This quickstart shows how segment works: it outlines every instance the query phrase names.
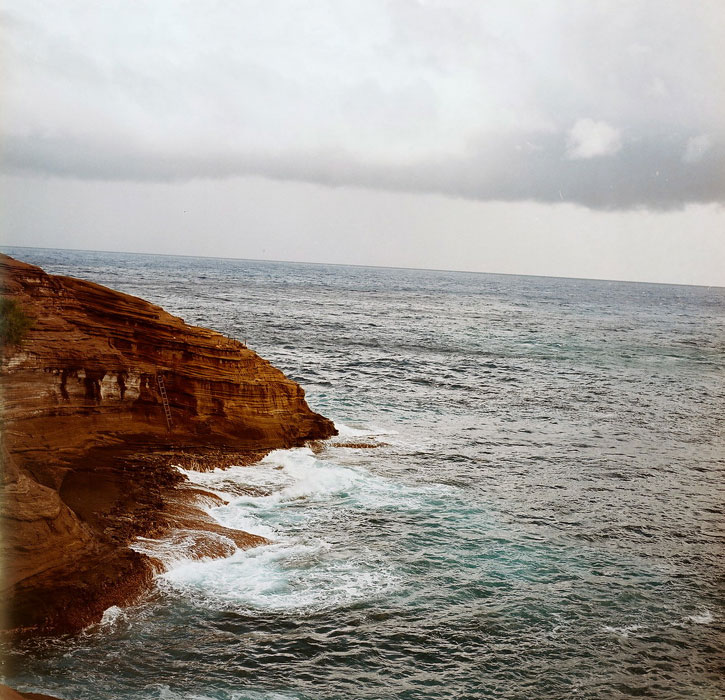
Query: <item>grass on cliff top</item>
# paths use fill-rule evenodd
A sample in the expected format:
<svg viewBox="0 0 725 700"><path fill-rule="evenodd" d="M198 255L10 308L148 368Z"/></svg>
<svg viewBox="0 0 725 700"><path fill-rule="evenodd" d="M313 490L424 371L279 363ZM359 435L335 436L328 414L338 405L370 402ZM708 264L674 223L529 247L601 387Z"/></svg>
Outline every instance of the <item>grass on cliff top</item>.
<svg viewBox="0 0 725 700"><path fill-rule="evenodd" d="M17 346L21 344L27 332L33 326L33 319L27 314L23 310L16 300L4 297L0 297L0 348L11 347Z"/></svg>

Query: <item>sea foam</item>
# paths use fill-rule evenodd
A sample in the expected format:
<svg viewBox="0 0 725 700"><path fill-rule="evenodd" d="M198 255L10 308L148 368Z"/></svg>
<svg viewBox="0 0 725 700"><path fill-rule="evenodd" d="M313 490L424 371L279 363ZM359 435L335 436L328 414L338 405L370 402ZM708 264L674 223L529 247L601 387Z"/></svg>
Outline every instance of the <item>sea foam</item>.
<svg viewBox="0 0 725 700"><path fill-rule="evenodd" d="M401 501L401 487L368 472L319 459L307 448L273 451L256 465L203 472L182 470L193 483L219 494L227 501L226 505L205 508L222 525L268 537L274 544L231 553L226 559L200 560L183 552L191 545L178 536L179 552L168 551L162 556L168 568L159 578L160 588L183 594L202 607L255 610L323 609L343 605L378 594L397 584L397 576L362 549L359 556L342 558L333 546L316 536L315 518L341 517L344 509L357 509ZM150 541L139 541L136 548L154 547ZM175 548L168 539L161 548Z"/></svg>
<svg viewBox="0 0 725 700"><path fill-rule="evenodd" d="M714 620L714 616L709 610L705 610L700 613L688 616L686 619L691 622L695 624L700 624L704 625L711 624Z"/></svg>
<svg viewBox="0 0 725 700"><path fill-rule="evenodd" d="M334 421L335 427L338 431L339 437L343 438L362 437L372 437L388 435L399 435L398 431L397 431L376 426L371 426L353 427L338 421Z"/></svg>

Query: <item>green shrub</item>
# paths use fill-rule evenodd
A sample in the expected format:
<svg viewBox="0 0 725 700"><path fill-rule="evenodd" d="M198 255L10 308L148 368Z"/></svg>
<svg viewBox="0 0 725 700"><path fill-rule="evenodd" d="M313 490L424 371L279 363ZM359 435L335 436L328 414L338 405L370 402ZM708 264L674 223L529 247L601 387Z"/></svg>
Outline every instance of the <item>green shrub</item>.
<svg viewBox="0 0 725 700"><path fill-rule="evenodd" d="M13 299L2 297L0 300L0 346L16 346L20 344L33 323L32 318L25 313L20 305Z"/></svg>

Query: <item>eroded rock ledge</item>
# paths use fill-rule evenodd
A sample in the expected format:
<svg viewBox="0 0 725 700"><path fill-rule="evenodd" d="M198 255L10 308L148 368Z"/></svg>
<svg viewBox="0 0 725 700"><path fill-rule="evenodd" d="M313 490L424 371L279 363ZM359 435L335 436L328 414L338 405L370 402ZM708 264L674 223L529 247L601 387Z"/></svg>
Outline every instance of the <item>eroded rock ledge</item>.
<svg viewBox="0 0 725 700"><path fill-rule="evenodd" d="M86 281L47 274L41 269L0 254L0 292L16 301L34 322L20 346L3 348L0 385L3 425L3 599L9 601L3 628L39 632L72 632L99 619L105 607L128 603L150 584L157 562L127 546L135 536L156 537L176 528L195 528L223 534L240 546L259 544L263 538L220 528L197 506L199 491L188 486L172 463L204 469L257 460L268 450L302 445L307 441L327 438L336 433L332 422L309 409L302 388L241 343L210 330L189 325L149 302ZM171 413L171 429L167 425L157 377L162 377Z"/></svg>

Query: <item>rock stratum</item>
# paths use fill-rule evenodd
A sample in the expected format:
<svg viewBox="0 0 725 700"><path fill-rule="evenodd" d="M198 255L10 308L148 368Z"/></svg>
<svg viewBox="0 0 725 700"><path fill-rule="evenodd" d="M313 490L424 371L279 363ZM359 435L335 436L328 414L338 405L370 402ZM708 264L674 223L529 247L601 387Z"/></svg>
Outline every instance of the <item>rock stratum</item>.
<svg viewBox="0 0 725 700"><path fill-rule="evenodd" d="M2 599L6 602L3 628L21 634L74 632L100 619L106 607L130 603L147 588L162 563L128 546L137 538L173 537L176 532L194 533L196 556L227 556L230 549L264 543L263 538L220 526L201 509L200 500L215 498L192 487L172 464L204 468L252 462L271 449L294 447L337 434L332 422L308 408L302 388L242 343L208 329L191 326L147 301L87 281L48 274L41 269L2 255L0 259L0 293L12 299L33 322L20 344L3 348L0 382L2 425ZM161 384L167 393L172 425L167 426Z"/></svg>

